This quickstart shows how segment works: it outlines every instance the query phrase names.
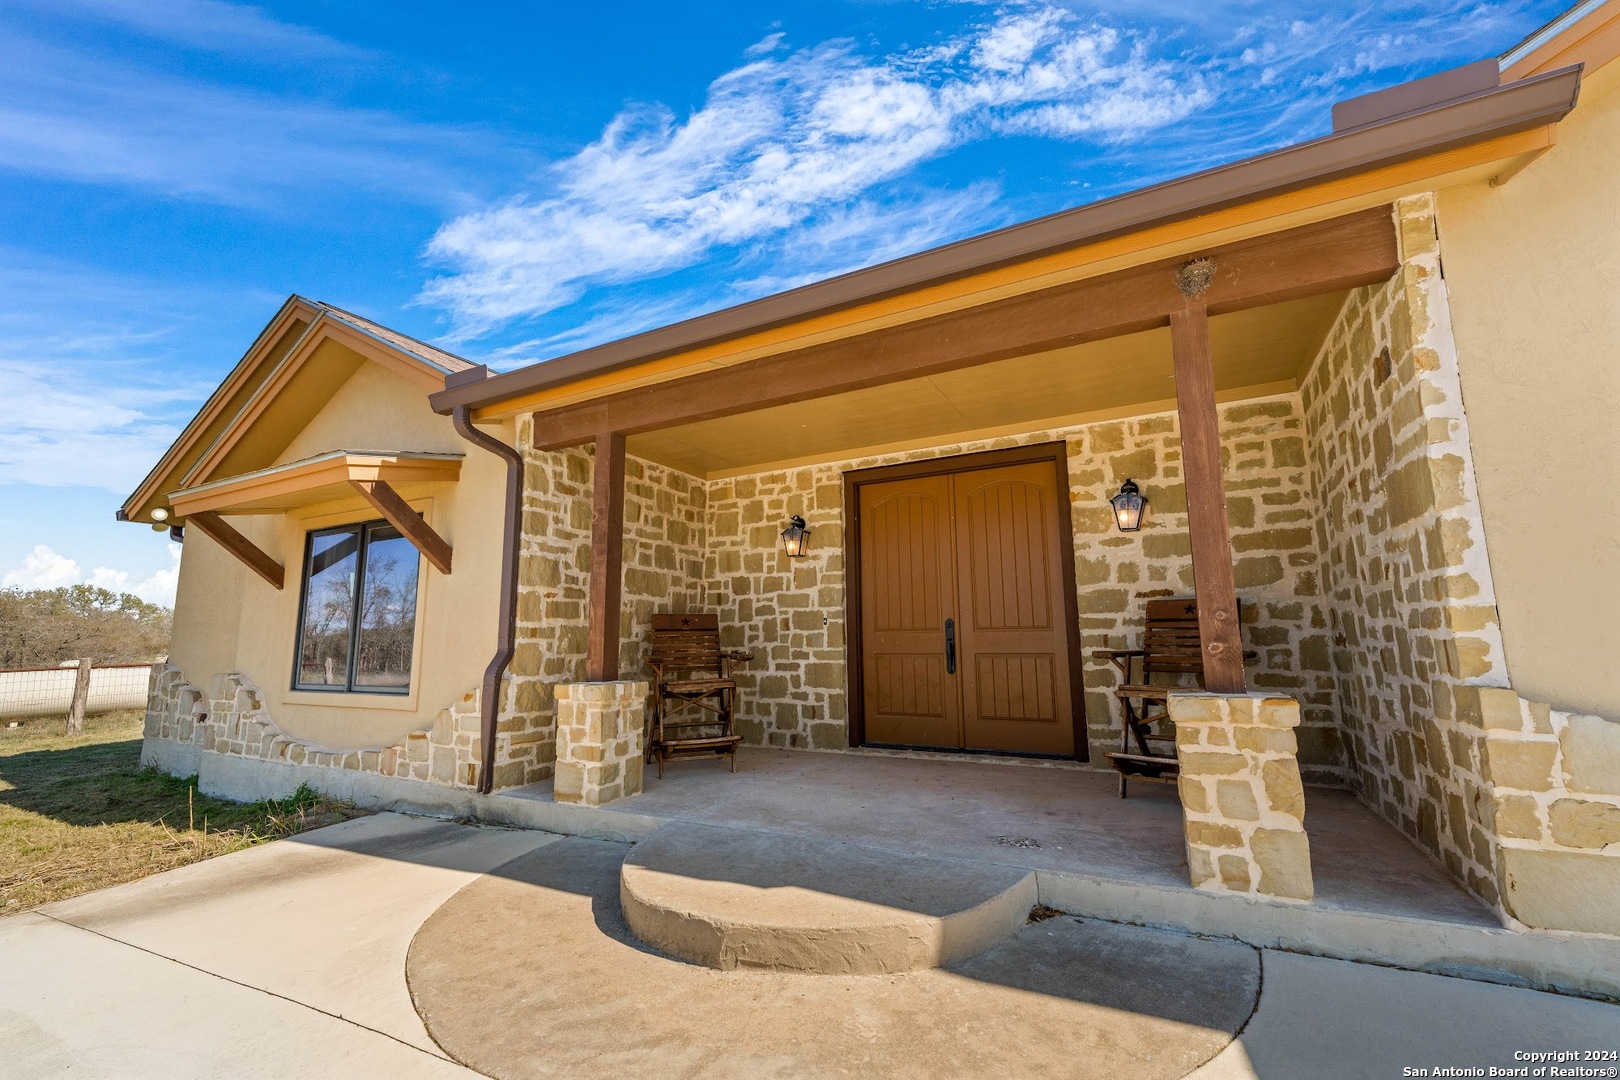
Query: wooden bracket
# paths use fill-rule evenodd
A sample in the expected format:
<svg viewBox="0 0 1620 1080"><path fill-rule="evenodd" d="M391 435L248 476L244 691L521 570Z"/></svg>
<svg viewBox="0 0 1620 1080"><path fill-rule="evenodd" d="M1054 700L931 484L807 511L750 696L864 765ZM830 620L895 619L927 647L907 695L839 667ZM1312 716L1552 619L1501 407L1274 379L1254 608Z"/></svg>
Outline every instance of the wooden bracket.
<svg viewBox="0 0 1620 1080"><path fill-rule="evenodd" d="M379 480L352 480L348 482L440 572L447 575L451 574L452 548L387 482Z"/></svg>
<svg viewBox="0 0 1620 1080"><path fill-rule="evenodd" d="M284 567L224 520L217 513L209 511L191 513L186 520L278 590L284 587Z"/></svg>

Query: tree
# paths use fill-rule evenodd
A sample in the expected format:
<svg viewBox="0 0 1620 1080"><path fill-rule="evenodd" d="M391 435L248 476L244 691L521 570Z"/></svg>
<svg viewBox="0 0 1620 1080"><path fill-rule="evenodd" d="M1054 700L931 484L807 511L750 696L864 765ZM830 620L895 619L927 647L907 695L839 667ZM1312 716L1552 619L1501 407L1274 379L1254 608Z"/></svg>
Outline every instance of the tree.
<svg viewBox="0 0 1620 1080"><path fill-rule="evenodd" d="M58 589L25 591L17 589L0 589L0 668L51 667L81 657L90 657L95 664L141 663L154 661L167 653L172 627L172 610L146 602L133 595L82 584Z"/></svg>

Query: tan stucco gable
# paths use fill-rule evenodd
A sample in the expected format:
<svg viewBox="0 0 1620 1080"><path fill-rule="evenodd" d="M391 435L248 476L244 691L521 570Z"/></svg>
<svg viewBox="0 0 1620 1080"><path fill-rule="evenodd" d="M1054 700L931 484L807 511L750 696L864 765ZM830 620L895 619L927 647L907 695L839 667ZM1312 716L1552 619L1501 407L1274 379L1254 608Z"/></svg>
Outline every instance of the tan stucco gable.
<svg viewBox="0 0 1620 1080"><path fill-rule="evenodd" d="M168 492L287 461L282 453L361 369L385 372L393 395L407 394L419 401L442 387L445 374L468 367L467 362L329 305L294 296L286 302L120 510L121 518L149 522L153 510L164 506ZM395 406L390 411L397 417L416 411Z"/></svg>

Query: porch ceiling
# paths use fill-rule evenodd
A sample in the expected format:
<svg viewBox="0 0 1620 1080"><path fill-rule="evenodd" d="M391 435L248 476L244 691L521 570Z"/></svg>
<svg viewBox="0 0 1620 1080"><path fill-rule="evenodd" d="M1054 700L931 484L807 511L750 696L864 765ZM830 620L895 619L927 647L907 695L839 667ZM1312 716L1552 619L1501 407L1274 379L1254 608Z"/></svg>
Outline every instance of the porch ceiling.
<svg viewBox="0 0 1620 1080"><path fill-rule="evenodd" d="M930 376L633 435L627 441L628 453L698 476L715 477L934 444L960 437L982 436L1176 408L1169 330L1162 328L950 371ZM1291 390L1321 342L1348 293L1340 291L1213 317L1210 322L1217 395L1226 400Z"/></svg>

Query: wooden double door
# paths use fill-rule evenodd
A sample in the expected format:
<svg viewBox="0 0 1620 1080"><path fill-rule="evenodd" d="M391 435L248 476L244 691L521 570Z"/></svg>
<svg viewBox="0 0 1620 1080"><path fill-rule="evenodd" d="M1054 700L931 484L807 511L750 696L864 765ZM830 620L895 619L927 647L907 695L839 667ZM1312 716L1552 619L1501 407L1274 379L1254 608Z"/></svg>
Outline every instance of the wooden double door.
<svg viewBox="0 0 1620 1080"><path fill-rule="evenodd" d="M1079 691L1070 664L1077 647L1072 551L1062 445L1039 459L998 465L1000 455L979 455L938 463L938 471L853 482L859 605L859 684L864 743L1066 756L1085 755Z"/></svg>

